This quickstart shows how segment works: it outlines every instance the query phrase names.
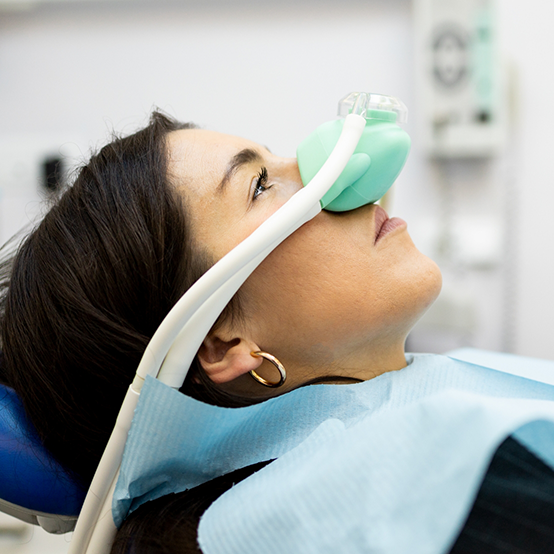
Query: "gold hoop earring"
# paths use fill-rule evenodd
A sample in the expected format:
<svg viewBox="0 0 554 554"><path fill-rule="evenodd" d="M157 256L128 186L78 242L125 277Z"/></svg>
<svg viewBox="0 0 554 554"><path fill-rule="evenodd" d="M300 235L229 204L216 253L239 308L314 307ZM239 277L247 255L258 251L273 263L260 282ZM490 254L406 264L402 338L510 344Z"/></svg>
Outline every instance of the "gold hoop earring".
<svg viewBox="0 0 554 554"><path fill-rule="evenodd" d="M256 357L261 357L265 359L274 365L278 370L280 374L280 380L277 382L271 382L265 379L253 370L249 372L252 378L264 386L271 388L277 388L282 386L285 382L287 377L285 368L279 360L274 356L266 352L260 351L251 352L251 356Z"/></svg>

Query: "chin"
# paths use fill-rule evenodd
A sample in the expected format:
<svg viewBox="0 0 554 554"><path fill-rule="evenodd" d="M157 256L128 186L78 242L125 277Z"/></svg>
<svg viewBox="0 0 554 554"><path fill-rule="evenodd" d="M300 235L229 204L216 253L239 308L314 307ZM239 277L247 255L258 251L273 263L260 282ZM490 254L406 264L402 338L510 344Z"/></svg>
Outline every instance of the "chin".
<svg viewBox="0 0 554 554"><path fill-rule="evenodd" d="M422 255L425 261L425 269L418 280L417 295L418 300L417 313L412 326L423 316L432 305L438 297L441 291L442 285L442 274L439 267L434 261L427 257Z"/></svg>

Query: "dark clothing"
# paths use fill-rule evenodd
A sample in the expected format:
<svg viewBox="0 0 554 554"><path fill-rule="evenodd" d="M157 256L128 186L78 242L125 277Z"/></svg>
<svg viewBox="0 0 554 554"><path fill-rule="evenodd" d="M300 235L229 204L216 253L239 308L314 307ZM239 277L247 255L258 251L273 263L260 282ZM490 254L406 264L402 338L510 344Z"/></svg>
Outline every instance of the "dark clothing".
<svg viewBox="0 0 554 554"><path fill-rule="evenodd" d="M467 520L450 553L451 554L554 554L554 471L513 438L507 438L498 449L489 467Z"/></svg>

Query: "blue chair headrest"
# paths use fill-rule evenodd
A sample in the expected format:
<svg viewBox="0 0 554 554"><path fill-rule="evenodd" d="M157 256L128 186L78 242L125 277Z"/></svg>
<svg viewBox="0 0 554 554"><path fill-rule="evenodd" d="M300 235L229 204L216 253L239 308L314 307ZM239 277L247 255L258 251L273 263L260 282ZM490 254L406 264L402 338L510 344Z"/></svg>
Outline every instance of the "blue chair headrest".
<svg viewBox="0 0 554 554"><path fill-rule="evenodd" d="M52 457L41 443L34 428L27 418L20 400L14 391L8 387L0 385L0 499L28 510L44 514L55 514L63 516L77 516L81 508L86 493Z"/></svg>

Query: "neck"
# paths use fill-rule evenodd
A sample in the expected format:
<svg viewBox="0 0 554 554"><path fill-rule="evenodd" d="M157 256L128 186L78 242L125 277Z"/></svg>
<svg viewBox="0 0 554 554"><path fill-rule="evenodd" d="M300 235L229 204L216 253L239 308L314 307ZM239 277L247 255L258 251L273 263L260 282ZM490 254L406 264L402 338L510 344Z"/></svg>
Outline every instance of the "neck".
<svg viewBox="0 0 554 554"><path fill-rule="evenodd" d="M328 378L336 378L336 383L358 381L366 381L390 371L396 371L405 367L406 363L403 340L401 344L378 348L374 345L370 348L365 348L361 350L353 351L353 355L334 360L330 363L321 365L318 369L316 378L325 378L328 382ZM303 368L296 372L301 377L313 380L315 367L311 366Z"/></svg>
<svg viewBox="0 0 554 554"><path fill-rule="evenodd" d="M340 358L327 355L322 355L324 351L320 349L319 356L313 353L304 357L310 361L306 363L299 363L294 360L283 357L280 361L284 364L287 374L287 379L282 387L274 388L267 388L253 380L250 375L246 374L221 387L227 392L252 398L254 401L274 397L306 385L322 383L335 384L349 384L369 380L390 371L396 371L405 367L406 363L403 345L404 340L393 346L381 345L380 349L376 345L358 350L352 350L352 355L344 356ZM269 367L264 369L274 373L274 368ZM268 379L276 377L270 372ZM265 370L261 368L260 373Z"/></svg>

